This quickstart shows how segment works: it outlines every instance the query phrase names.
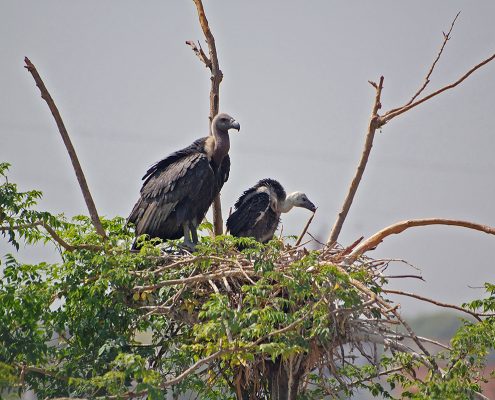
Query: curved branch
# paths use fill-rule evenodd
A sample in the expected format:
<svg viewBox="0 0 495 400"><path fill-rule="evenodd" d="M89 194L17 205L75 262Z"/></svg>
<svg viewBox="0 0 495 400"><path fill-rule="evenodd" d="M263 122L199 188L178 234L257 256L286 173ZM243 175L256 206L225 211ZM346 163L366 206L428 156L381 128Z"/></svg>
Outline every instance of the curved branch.
<svg viewBox="0 0 495 400"><path fill-rule="evenodd" d="M85 177L74 148L57 107L46 87L36 68L26 56L25 58L25 67L32 75L41 93L41 97L45 100L54 118L67 150L70 158L77 178L93 224L97 232L104 238L107 238L97 212L96 207L91 194Z"/></svg>
<svg viewBox="0 0 495 400"><path fill-rule="evenodd" d="M216 114L219 112L219 92L220 84L223 78L223 74L220 69L217 54L215 40L208 23L202 2L202 0L193 0L196 6L200 24L204 34L209 50L209 58L207 58L200 45L197 48L192 41L187 41L186 44L190 45L195 53L199 58L211 72L210 107L209 121L210 133L211 135L211 123ZM214 235L220 235L223 233L223 223L221 207L220 193L215 198L213 204L213 215Z"/></svg>
<svg viewBox="0 0 495 400"><path fill-rule="evenodd" d="M358 245L345 259L345 263L348 265L352 264L358 257L369 250L374 248L383 241L386 237L394 234L398 234L409 228L422 226L435 225L442 225L457 226L475 230L495 235L495 228L488 226L467 221L436 218L427 219L407 220L398 222L379 231Z"/></svg>

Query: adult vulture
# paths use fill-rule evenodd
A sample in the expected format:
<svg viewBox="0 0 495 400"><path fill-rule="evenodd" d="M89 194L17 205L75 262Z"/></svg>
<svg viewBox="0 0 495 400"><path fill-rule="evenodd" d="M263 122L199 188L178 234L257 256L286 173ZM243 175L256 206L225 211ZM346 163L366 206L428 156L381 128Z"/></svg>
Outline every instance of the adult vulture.
<svg viewBox="0 0 495 400"><path fill-rule="evenodd" d="M212 135L198 139L189 146L170 155L152 166L143 177L144 182L140 192L141 194L127 221L134 224L136 235L148 234L151 238L158 237L164 239L178 239L184 235L184 244L191 249L198 242L197 227L201 222L214 199L228 178L230 167L230 159L228 153L230 147L229 128L240 130L240 124L228 114L222 113L214 117L211 126Z"/></svg>
<svg viewBox="0 0 495 400"><path fill-rule="evenodd" d="M265 243L272 239L280 221L281 213L285 213L289 211L294 207L303 207L315 213L316 208L303 192L293 192L287 196L285 190L278 181L271 179L263 179L243 193L234 205L235 210L229 217L227 221L227 229L233 236L240 237L254 237L257 241Z"/></svg>

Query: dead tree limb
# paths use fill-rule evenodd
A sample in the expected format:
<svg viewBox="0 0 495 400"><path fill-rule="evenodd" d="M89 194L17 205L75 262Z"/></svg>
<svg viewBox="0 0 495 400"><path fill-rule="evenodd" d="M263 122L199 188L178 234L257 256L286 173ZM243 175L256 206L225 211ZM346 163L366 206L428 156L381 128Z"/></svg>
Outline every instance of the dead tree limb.
<svg viewBox="0 0 495 400"><path fill-rule="evenodd" d="M430 82L430 78L434 70L437 63L442 55L443 52L448 41L451 37L450 35L454 27L456 21L460 14L460 12L458 12L451 24L449 31L446 33L442 32L444 36L444 40L438 53L436 58L430 67L429 71L425 77L423 85L422 85L405 106L410 104L421 94Z"/></svg>
<svg viewBox="0 0 495 400"><path fill-rule="evenodd" d="M93 224L97 232L104 238L107 238L98 215L95 205L75 150L58 109L55 103L45 85L36 68L26 56L25 58L25 67L32 75L41 93L41 97L45 100L54 118L67 150L70 158L77 178L87 207Z"/></svg>
<svg viewBox="0 0 495 400"><path fill-rule="evenodd" d="M223 78L223 74L220 69L217 54L215 40L208 23L202 2L202 0L193 0L197 10L199 21L207 43L209 51L209 59L205 54L200 44L197 47L193 41L186 41L200 60L211 72L210 106L209 123L211 135L211 123L216 114L219 112L219 94L220 84ZM223 222L221 208L220 194L218 194L214 200L213 205L213 216L214 234L219 235L223 234Z"/></svg>
<svg viewBox="0 0 495 400"><path fill-rule="evenodd" d="M373 82L369 83L376 89L375 97L364 146L359 164L353 178L343 205L333 226L328 242L330 246L336 242L353 201L355 195L365 170L373 144L374 137L377 129L379 127L378 120L379 118L378 111L381 107L381 94L383 87L384 76L381 76L378 85Z"/></svg>
<svg viewBox="0 0 495 400"><path fill-rule="evenodd" d="M387 112L379 118L380 126L382 126L394 118L398 116L442 93L457 86L469 77L473 73L480 68L492 61L495 57L495 53L492 55L473 67L457 80L451 84L447 85L428 95L421 98L412 103L398 109Z"/></svg>
<svg viewBox="0 0 495 400"><path fill-rule="evenodd" d="M422 226L435 225L444 225L457 226L475 230L495 235L495 228L488 226L467 221L455 220L436 218L432 218L428 219L421 219L400 221L385 228L379 231L358 245L345 259L346 264L349 265L353 263L357 258L369 250L374 248L388 236L394 234L398 234L409 228Z"/></svg>
<svg viewBox="0 0 495 400"><path fill-rule="evenodd" d="M383 293L400 295L415 298L419 300L431 303L440 307L453 309L469 314L475 318L479 321L481 321L481 317L485 316L486 317L494 317L495 314L491 313L479 313L454 305L437 301L423 296L412 293L397 290L387 289L382 289Z"/></svg>
<svg viewBox="0 0 495 400"><path fill-rule="evenodd" d="M312 213L301 233L294 246L296 247L300 245L304 236L306 233L311 223L314 218L315 214L316 211Z"/></svg>
<svg viewBox="0 0 495 400"><path fill-rule="evenodd" d="M336 243L350 208L366 167L369 156L372 146L375 132L392 119L402 114L444 92L455 87L461 83L477 70L495 59L495 54L489 57L473 67L456 81L439 89L428 95L416 100L418 96L422 93L430 81L431 75L442 54L451 32L459 15L458 13L453 21L447 34L443 33L444 37L443 43L425 78L423 85L420 88L404 106L392 109L386 112L382 116L378 115L378 111L381 107L380 98L383 87L383 77L381 77L378 86L374 81L369 83L375 88L376 92L373 110L367 132L364 149L356 172L349 188L342 207L332 228L327 244L331 246Z"/></svg>

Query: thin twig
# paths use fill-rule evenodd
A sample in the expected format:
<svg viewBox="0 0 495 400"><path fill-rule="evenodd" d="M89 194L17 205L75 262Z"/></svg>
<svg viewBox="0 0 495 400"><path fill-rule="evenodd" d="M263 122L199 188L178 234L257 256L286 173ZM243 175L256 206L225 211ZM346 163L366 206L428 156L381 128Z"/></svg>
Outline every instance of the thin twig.
<svg viewBox="0 0 495 400"><path fill-rule="evenodd" d="M442 32L444 39L436 58L432 64L425 78L423 85L419 89L413 96L405 106L410 104L421 94L430 82L430 78L436 65L440 58L447 43L450 38L450 35L452 31L456 21L460 14L460 10L453 20L450 27L449 31L446 33Z"/></svg>
<svg viewBox="0 0 495 400"><path fill-rule="evenodd" d="M494 317L495 314L485 313L479 313L454 305L437 301L423 296L408 292L396 290L388 289L383 289L382 292L389 294L393 294L416 298L416 299L431 303L440 307L453 309L469 314L475 318L479 321L481 321L481 317Z"/></svg>
<svg viewBox="0 0 495 400"><path fill-rule="evenodd" d="M42 226L55 241L57 243L67 251L82 250L86 250L99 251L104 250L104 246L92 245L88 244L72 245L63 240L56 232L53 228L43 221L35 221L35 222L27 224L8 226L4 226L0 227L0 232L4 231L13 230L17 230L24 229L32 227Z"/></svg>
<svg viewBox="0 0 495 400"><path fill-rule="evenodd" d="M421 219L400 221L379 231L358 245L345 259L346 265L350 265L361 255L370 249L374 248L388 236L394 234L398 234L409 228L422 226L437 225L457 226L475 230L495 235L495 228L488 226L467 221L455 220L436 218L431 218L429 219Z"/></svg>
<svg viewBox="0 0 495 400"><path fill-rule="evenodd" d="M374 82L370 82L376 91L375 98L369 123L363 151L357 169L350 186L343 205L334 224L327 243L330 247L337 242L340 233L344 222L346 218L365 170L373 144L375 133L378 127L379 127L377 121L379 120L378 111L381 107L381 94L383 87L384 76L381 76L378 85Z"/></svg>
<svg viewBox="0 0 495 400"><path fill-rule="evenodd" d="M410 278L418 279L424 281L426 280L421 276L419 275L415 275L407 274L405 275L381 275L378 277L388 279Z"/></svg>
<svg viewBox="0 0 495 400"><path fill-rule="evenodd" d="M313 212L306 224L303 230L295 244L296 247L300 244L310 225L315 215L316 212L317 211Z"/></svg>
<svg viewBox="0 0 495 400"><path fill-rule="evenodd" d="M210 135L211 133L211 123L219 111L219 94L220 84L223 78L223 74L219 66L215 40L208 23L202 2L202 0L193 0L196 6L200 24L204 34L209 50L209 57L208 59L199 44L199 49L195 46L193 41L188 41L186 42L193 50L198 57L206 66L211 72L210 107L209 122L210 120ZM220 193L215 198L213 204L213 217L214 231L215 235L221 235L223 232L223 221L222 219Z"/></svg>
<svg viewBox="0 0 495 400"><path fill-rule="evenodd" d="M63 122L62 118L56 105L45 85L36 68L26 56L25 59L25 67L32 75L41 93L41 97L45 100L54 118L67 150L70 158L77 178L93 224L97 232L104 238L107 238L103 228L97 212L96 207L91 194L85 177L73 145Z"/></svg>
<svg viewBox="0 0 495 400"><path fill-rule="evenodd" d="M379 118L380 126L385 124L394 118L425 102L430 99L444 92L457 86L469 77L473 73L477 70L490 62L495 58L495 53L489 57L478 64L472 68L456 81L454 83L447 85L440 89L412 103L398 109L394 109L389 111Z"/></svg>

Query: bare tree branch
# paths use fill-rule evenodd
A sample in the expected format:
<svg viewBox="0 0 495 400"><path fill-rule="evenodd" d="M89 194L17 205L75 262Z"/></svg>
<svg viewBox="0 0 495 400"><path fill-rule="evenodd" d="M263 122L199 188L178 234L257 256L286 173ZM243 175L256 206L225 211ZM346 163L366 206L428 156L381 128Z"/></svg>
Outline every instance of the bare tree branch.
<svg viewBox="0 0 495 400"><path fill-rule="evenodd" d="M193 0L196 6L200 24L204 34L209 50L209 59L204 52L199 44L199 48L195 45L193 41L185 41L193 50L198 57L211 72L210 107L209 123L211 135L211 123L216 114L219 112L219 94L220 84L223 78L223 74L220 69L217 54L215 40L208 23L202 2L202 0ZM223 232L223 222L221 208L220 194L218 194L214 200L213 205L213 217L214 231L215 235L221 235Z"/></svg>
<svg viewBox="0 0 495 400"><path fill-rule="evenodd" d="M381 107L380 99L383 86L383 77L381 77L379 84L369 81L376 91L376 96L365 142L365 146L357 170L349 188L342 208L331 231L327 244L331 247L337 241L344 222L346 218L354 197L363 175L372 147L375 132L389 121L397 116L402 114L447 90L454 88L465 80L474 72L491 61L495 58L495 54L484 60L472 68L455 82L444 87L416 101L416 99L424 90L430 81L431 75L442 54L457 19L459 15L459 12L454 19L447 34L444 33L444 41L436 58L432 64L425 78L425 81L418 91L413 95L410 101L401 107L392 109L380 116L378 115L378 111Z"/></svg>
<svg viewBox="0 0 495 400"><path fill-rule="evenodd" d="M398 234L409 228L422 226L435 225L442 225L457 226L475 230L495 235L495 228L488 226L466 221L435 218L428 219L407 220L398 222L379 231L358 245L345 259L346 264L349 265L353 263L359 256L372 249L382 242L384 238L393 234Z"/></svg>
<svg viewBox="0 0 495 400"><path fill-rule="evenodd" d="M419 89L413 96L405 106L410 104L423 92L426 87L430 82L430 78L436 65L440 58L447 43L450 38L450 35L457 19L461 12L459 11L452 22L449 30L446 34L443 32L444 39L436 58L432 64L425 78L423 85Z"/></svg>
<svg viewBox="0 0 495 400"><path fill-rule="evenodd" d="M495 314L491 313L478 313L452 304L444 303L422 296L413 293L396 290L388 289L383 289L382 292L389 294L395 294L415 298L427 302L434 304L440 307L449 308L457 310L471 315L479 321L481 321L481 316L490 317L494 317Z"/></svg>
<svg viewBox="0 0 495 400"><path fill-rule="evenodd" d="M69 155L85 201L93 224L97 232L104 238L107 238L98 215L93 199L76 153L57 107L40 76L36 68L26 56L25 58L25 67L32 75L41 93L41 97L45 100L54 118Z"/></svg>
<svg viewBox="0 0 495 400"><path fill-rule="evenodd" d="M350 186L342 208L334 224L327 243L331 246L337 242L341 230L350 208L366 167L373 144L373 142L376 130L379 126L377 122L379 118L378 111L381 107L381 94L383 87L384 76L381 76L378 85L373 82L369 83L376 89L375 99L369 123L363 151L357 169Z"/></svg>
<svg viewBox="0 0 495 400"><path fill-rule="evenodd" d="M380 126L382 126L397 116L402 114L445 91L453 88L457 86L469 77L473 73L477 70L490 62L495 58L495 53L489 57L478 64L472 68L456 81L412 103L398 109L392 110L387 112L382 116L379 119Z"/></svg>
<svg viewBox="0 0 495 400"><path fill-rule="evenodd" d="M306 224L303 230L299 236L295 244L295 247L299 246L310 225L315 215L316 211L314 212L313 212Z"/></svg>

